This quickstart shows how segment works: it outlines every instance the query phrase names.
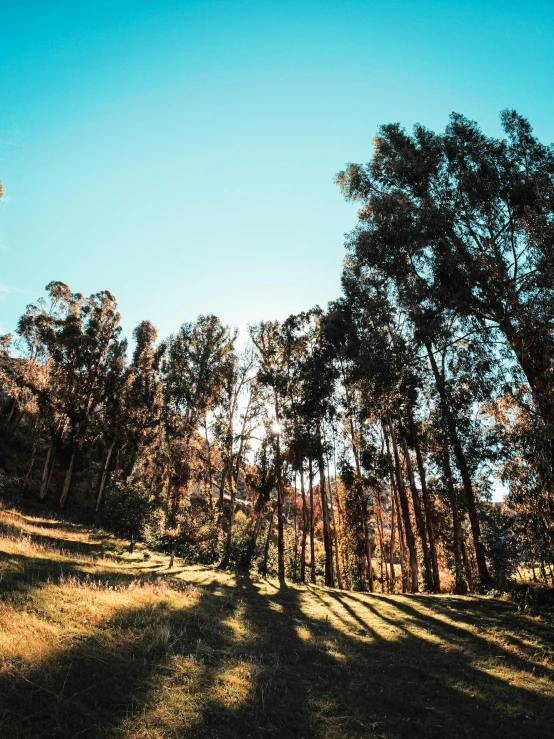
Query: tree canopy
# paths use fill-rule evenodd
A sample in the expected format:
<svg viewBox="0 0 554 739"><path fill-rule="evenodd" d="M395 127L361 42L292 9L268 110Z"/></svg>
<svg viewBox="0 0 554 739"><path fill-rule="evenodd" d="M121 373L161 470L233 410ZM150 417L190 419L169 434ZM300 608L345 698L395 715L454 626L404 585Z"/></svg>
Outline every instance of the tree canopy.
<svg viewBox="0 0 554 739"><path fill-rule="evenodd" d="M161 341L153 324L144 320L133 332L133 352L128 359L115 298L108 290L85 297L60 282L50 282L45 297L27 307L14 336L2 337L0 362L2 451L12 470L16 490L62 506L91 506L115 532L160 548L186 560L276 573L278 577L362 590L453 592L505 587L519 567L529 567L537 578L553 577L554 533L554 147L538 142L528 121L512 110L501 113L504 138L489 137L473 122L455 113L442 134L417 126L410 134L397 123L380 127L369 164L350 164L335 177L345 198L359 203L358 220L347 239L340 296L327 306L250 326L247 348L239 352L236 332L211 315L184 322L175 334ZM501 486L508 492L503 502L493 502L493 491Z"/></svg>

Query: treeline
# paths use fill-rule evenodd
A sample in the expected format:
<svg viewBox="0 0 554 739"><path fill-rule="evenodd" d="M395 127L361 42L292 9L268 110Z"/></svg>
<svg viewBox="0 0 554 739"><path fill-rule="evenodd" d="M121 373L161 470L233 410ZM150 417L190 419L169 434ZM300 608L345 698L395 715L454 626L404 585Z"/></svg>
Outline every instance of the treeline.
<svg viewBox="0 0 554 739"><path fill-rule="evenodd" d="M138 538L186 560L276 573L278 577L355 589L412 592L449 590L458 593L505 586L516 571L528 566L534 578L552 578L554 555L554 149L537 141L527 121L511 110L501 113L505 139L486 137L473 122L455 114L443 135L416 126L411 136L397 125L383 125L374 141L374 157L366 166L350 165L336 177L344 196L360 203L358 225L348 238L341 297L327 307L250 327L247 347L239 353L236 333L213 316L202 316L162 342L148 320L136 327L129 361L114 297L106 291L85 298L58 281L47 286L47 298L27 307L14 336L4 337L1 364L3 462L22 494L55 500L62 508L74 499L93 507L110 527L134 543ZM508 492L504 505L490 502L499 480Z"/></svg>

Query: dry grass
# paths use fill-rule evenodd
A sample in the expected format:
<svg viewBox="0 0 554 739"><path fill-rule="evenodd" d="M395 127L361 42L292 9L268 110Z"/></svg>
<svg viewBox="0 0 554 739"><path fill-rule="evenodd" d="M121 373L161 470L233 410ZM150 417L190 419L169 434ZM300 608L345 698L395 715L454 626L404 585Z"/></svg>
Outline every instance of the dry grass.
<svg viewBox="0 0 554 739"><path fill-rule="evenodd" d="M277 583L232 575L201 567L177 567L169 577L166 557L125 554L123 542L82 526L13 510L0 510L0 736L36 739L90 737L168 739L186 737L341 737L554 737L553 635L551 627L537 618L518 614L508 602L475 597L363 595L315 587L277 587Z"/></svg>

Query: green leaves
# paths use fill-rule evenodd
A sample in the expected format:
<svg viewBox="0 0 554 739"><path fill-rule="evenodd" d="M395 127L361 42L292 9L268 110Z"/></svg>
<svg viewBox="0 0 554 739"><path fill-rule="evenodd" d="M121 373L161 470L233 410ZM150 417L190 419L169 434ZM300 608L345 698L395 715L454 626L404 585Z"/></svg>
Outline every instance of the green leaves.
<svg viewBox="0 0 554 739"><path fill-rule="evenodd" d="M168 353L165 365L165 387L166 401L169 407L183 414L190 428L194 430L198 422L219 398L224 380L225 367L233 348L234 339L228 327L223 326L216 316L199 316L196 324L184 323L177 334L168 340Z"/></svg>
<svg viewBox="0 0 554 739"><path fill-rule="evenodd" d="M145 486L139 482L125 482L118 481L108 490L102 513L102 519L107 528L119 535L124 536L132 541L139 539L148 527L155 519L157 507Z"/></svg>

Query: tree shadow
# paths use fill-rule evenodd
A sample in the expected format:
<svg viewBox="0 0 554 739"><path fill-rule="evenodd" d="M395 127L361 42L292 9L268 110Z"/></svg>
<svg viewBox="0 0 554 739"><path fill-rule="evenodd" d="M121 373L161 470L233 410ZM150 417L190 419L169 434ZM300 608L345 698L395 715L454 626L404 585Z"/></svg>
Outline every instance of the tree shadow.
<svg viewBox="0 0 554 739"><path fill-rule="evenodd" d="M317 596L324 607L335 600L335 617L343 619L340 627L329 620L323 608L316 615L307 608L310 591L292 586L269 592L264 582L240 575L226 583L215 577L198 588L197 601L177 607L164 597L141 608L121 608L107 623L95 627L65 648L58 648L29 672L15 667L0 675L0 732L3 737L136 737L246 737L406 737L552 737L554 702L551 696L510 684L476 666L475 655L487 648L487 640L418 610L421 601L373 596L359 597L324 589ZM531 663L510 653L500 655L513 670L531 670ZM377 625L380 618L385 626L400 621L397 637L385 638ZM368 638L361 639L350 632L364 623Z"/></svg>
<svg viewBox="0 0 554 739"><path fill-rule="evenodd" d="M190 610L172 608L166 600L162 599L143 607L119 609L109 621L87 630L82 636L74 639L69 647L55 649L30 671L14 665L0 673L0 736L5 737L57 737L64 739L76 736L91 737L106 737L111 735L123 718L144 702L167 671L170 655L187 634L187 625L194 619L199 622L199 604ZM226 633L222 628L220 633L213 635L215 648L222 648ZM194 635L202 632L201 625ZM207 587L206 598L210 591Z"/></svg>
<svg viewBox="0 0 554 739"><path fill-rule="evenodd" d="M552 630L516 614L511 604L474 598L461 599L426 596L360 595L322 588L281 585L239 573L224 580L207 568L192 596L182 592L188 583L173 578L174 570L147 574L89 567L79 560L58 562L42 556L15 554L8 554L10 568L0 583L0 594L22 595L18 608L27 608L28 596L58 577L101 580L111 587L155 579L167 583L168 592L155 594L145 606L120 606L108 620L83 626L82 633L68 635L33 667L13 662L0 671L0 736L10 739L55 737L61 739L113 737L213 738L348 739L377 736L389 739L461 737L549 737L554 735L554 700L551 691L539 689L554 677L552 669L540 661L523 635L527 628L550 650L554 647ZM507 622L516 632L508 638L519 646L516 654L491 637L496 630L503 633ZM505 668L505 679L486 671L499 663Z"/></svg>
<svg viewBox="0 0 554 739"><path fill-rule="evenodd" d="M66 538L54 536L47 534L39 534L27 531L14 524L8 522L0 521L0 536L8 538L13 537L18 538L23 537L33 543L62 553L66 552L74 555L78 554L90 557L100 557L109 553L113 546L108 546L103 539L99 543L88 541L78 541ZM64 529L64 525L61 524L52 528L57 530ZM31 522L31 525L39 526L43 529L43 523L37 524ZM95 536L91 531L90 535Z"/></svg>
<svg viewBox="0 0 554 739"><path fill-rule="evenodd" d="M121 570L104 568L95 563L88 563L81 560L62 559L57 561L45 556L22 554L15 552L1 552L0 562L3 566L0 571L0 597L9 599L13 603L17 601L24 606L31 596L42 588L46 584L60 584L66 580L72 578L81 583L96 582L101 583L105 587L125 587L134 582L151 582L157 579L152 573L122 572Z"/></svg>
<svg viewBox="0 0 554 739"><path fill-rule="evenodd" d="M508 681L489 674L475 663L475 650L487 650L486 638L470 638L471 651L458 649L459 636L437 619L423 620L429 634L448 640L457 637L450 650L443 643L415 633L410 624L393 639L376 635L362 641L332 624L323 614L319 619L306 613L303 589L287 586L274 593L260 592L262 584L244 577L232 585L218 585L216 590L242 609L240 614L249 635L243 642L236 636L223 655L210 651L210 679L214 685L234 662L242 660L252 668L250 684L240 702L229 702L215 690L203 703L198 718L187 724L186 733L179 734L166 725L163 737L365 737L375 734L382 737L495 737L552 736L554 700L551 695L542 695L531 688L514 687ZM530 664L510 654L513 670L532 669ZM351 608L345 612L358 624L357 613ZM343 599L336 591L324 591L330 598ZM363 620L368 635L377 631ZM398 609L398 620L404 618L405 610ZM422 623L415 609L410 615ZM388 602L393 609L399 608L398 602ZM155 703L157 698L150 696L146 702ZM386 623L395 621L385 616Z"/></svg>
<svg viewBox="0 0 554 739"><path fill-rule="evenodd" d="M421 605L439 612L440 616L452 618L452 609L446 608L440 602L436 605L428 599L417 596L412 599L399 599L394 602L395 607L409 618L411 623L416 627L425 629L445 642L466 651L472 651L476 654L482 654L484 649L489 656L501 659L515 671L529 671L536 675L554 679L554 669L534 662L532 649L526 654L517 654L505 648L492 639L495 629L502 629L508 616L515 616L513 622L519 630L525 628L525 620L514 613L516 607L506 603L496 604L485 601L473 604L471 617L463 620L459 618L452 623L445 622L442 618L426 613L416 606ZM537 622L534 626L535 635L546 641L552 653L554 651L554 633ZM466 624L479 626L482 636L466 628ZM386 600L386 596L376 595L375 600ZM455 608L453 612L458 614L461 609Z"/></svg>

